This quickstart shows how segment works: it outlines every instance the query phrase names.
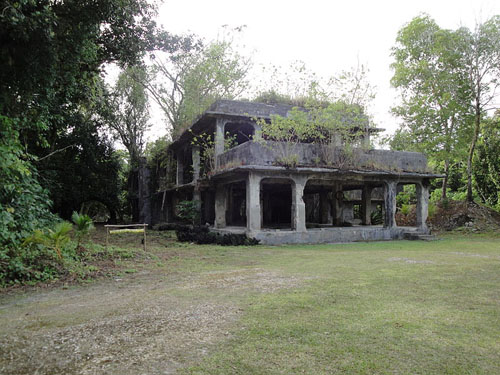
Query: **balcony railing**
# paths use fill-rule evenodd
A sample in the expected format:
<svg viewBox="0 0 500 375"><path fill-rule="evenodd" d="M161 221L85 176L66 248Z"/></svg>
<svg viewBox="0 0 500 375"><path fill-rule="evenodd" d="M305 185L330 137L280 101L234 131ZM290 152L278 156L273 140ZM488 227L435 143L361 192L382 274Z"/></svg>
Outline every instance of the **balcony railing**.
<svg viewBox="0 0 500 375"><path fill-rule="evenodd" d="M259 141L249 141L227 151L220 155L217 162L217 172L243 166L282 166L292 168L296 167L327 168L345 170L374 171L381 171L395 173L433 173L428 169L426 156L420 153L383 150L366 150L358 148L328 147L324 145L303 143L295 144L288 144L283 142Z"/></svg>

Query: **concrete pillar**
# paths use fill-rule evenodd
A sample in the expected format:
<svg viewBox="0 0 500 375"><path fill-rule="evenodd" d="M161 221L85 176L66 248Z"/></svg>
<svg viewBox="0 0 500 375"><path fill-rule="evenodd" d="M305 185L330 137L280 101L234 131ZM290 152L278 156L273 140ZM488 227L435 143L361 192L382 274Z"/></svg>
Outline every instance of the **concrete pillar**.
<svg viewBox="0 0 500 375"><path fill-rule="evenodd" d="M192 157L193 165L192 163L193 173L193 181L196 182L199 180L200 174L200 147L198 146L193 145L192 148Z"/></svg>
<svg viewBox="0 0 500 375"><path fill-rule="evenodd" d="M261 177L253 172L249 172L246 183L246 205L247 227L248 232L257 231L261 230L262 215L261 206L260 187Z"/></svg>
<svg viewBox="0 0 500 375"><path fill-rule="evenodd" d="M333 198L332 207L333 215L332 213L333 219L333 224L336 226L341 226L343 221L343 195L342 184L340 183L336 183L333 189Z"/></svg>
<svg viewBox="0 0 500 375"><path fill-rule="evenodd" d="M200 224L201 218L201 194L199 190L200 189L195 188L193 192L193 202L197 203L196 204L196 208L198 213L198 217L197 222L194 223L196 224Z"/></svg>
<svg viewBox="0 0 500 375"><path fill-rule="evenodd" d="M303 198L303 194L304 190L307 180L307 176L296 176L293 178L292 191L292 230L299 232L306 232L306 215L305 204Z"/></svg>
<svg viewBox="0 0 500 375"><path fill-rule="evenodd" d="M332 137L332 141L333 147L337 148L338 147L342 147L342 136L339 134L334 134Z"/></svg>
<svg viewBox="0 0 500 375"><path fill-rule="evenodd" d="M396 191L397 183L394 181L386 181L385 185L384 194L384 206L385 210L384 221L384 227L388 228L392 228L396 227L395 212L396 214Z"/></svg>
<svg viewBox="0 0 500 375"><path fill-rule="evenodd" d="M371 198L372 188L369 186L365 185L362 190L362 203L361 205L362 225L371 225Z"/></svg>
<svg viewBox="0 0 500 375"><path fill-rule="evenodd" d="M253 140L257 141L261 139L262 137L262 133L261 135L262 129L262 128L260 124L254 123L253 124L254 131Z"/></svg>
<svg viewBox="0 0 500 375"><path fill-rule="evenodd" d="M177 165L176 180L176 184L178 185L182 185L184 182L183 178L184 168L184 164L183 155L182 151L178 151L176 155L177 159Z"/></svg>
<svg viewBox="0 0 500 375"><path fill-rule="evenodd" d="M323 190L320 193L320 223L323 224L328 224L329 214L329 210L330 204L328 200L328 192Z"/></svg>
<svg viewBox="0 0 500 375"><path fill-rule="evenodd" d="M365 149L371 149L371 142L370 138L371 134L368 128L367 128L364 133L362 141L362 147Z"/></svg>
<svg viewBox="0 0 500 375"><path fill-rule="evenodd" d="M426 222L428 215L429 193L429 186L425 183L417 183L416 186L417 203L416 208L416 219L417 225L421 231L428 233L428 228Z"/></svg>
<svg viewBox="0 0 500 375"><path fill-rule="evenodd" d="M217 168L219 164L218 161L218 156L222 154L224 151L225 125L227 122L227 120L223 118L217 118L216 121L215 142L215 167Z"/></svg>
<svg viewBox="0 0 500 375"><path fill-rule="evenodd" d="M226 186L222 185L216 185L215 202L215 228L222 228L226 227L226 220L227 198L227 190Z"/></svg>
<svg viewBox="0 0 500 375"><path fill-rule="evenodd" d="M213 199L212 192L210 191L206 191L204 195L204 221L206 222L210 222L211 218L211 210L213 206Z"/></svg>

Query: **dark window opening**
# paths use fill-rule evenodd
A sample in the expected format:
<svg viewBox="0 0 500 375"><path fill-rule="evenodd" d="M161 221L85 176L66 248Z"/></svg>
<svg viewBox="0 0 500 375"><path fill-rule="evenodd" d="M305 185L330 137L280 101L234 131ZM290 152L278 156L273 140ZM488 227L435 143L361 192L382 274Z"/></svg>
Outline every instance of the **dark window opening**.
<svg viewBox="0 0 500 375"><path fill-rule="evenodd" d="M266 183L265 180L262 184L261 193L262 223L264 228L283 229L291 229L292 198L292 192L291 183L287 181L276 183Z"/></svg>
<svg viewBox="0 0 500 375"><path fill-rule="evenodd" d="M226 214L226 222L228 226L246 226L247 219L246 214L246 181L240 181L242 182L233 183L228 186L228 198Z"/></svg>
<svg viewBox="0 0 500 375"><path fill-rule="evenodd" d="M249 141L253 138L254 134L254 127L251 123L243 122L237 122L233 123L227 123L225 126L225 148L231 148L242 144Z"/></svg>

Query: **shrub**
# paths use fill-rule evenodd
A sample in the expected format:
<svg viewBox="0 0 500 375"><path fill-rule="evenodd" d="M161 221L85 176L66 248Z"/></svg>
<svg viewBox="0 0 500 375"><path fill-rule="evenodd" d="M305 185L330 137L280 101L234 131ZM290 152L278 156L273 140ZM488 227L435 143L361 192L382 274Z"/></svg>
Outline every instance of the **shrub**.
<svg viewBox="0 0 500 375"><path fill-rule="evenodd" d="M256 245L260 242L253 238L246 237L246 234L235 234L231 233L225 234L210 232L207 226L187 226L179 226L176 230L177 239L181 242L191 242L199 244L216 244L226 246L228 245L233 246L238 246L242 245L249 246Z"/></svg>
<svg viewBox="0 0 500 375"><path fill-rule="evenodd" d="M178 215L180 218L193 225L198 222L200 217L200 213L199 209L198 202L194 201L189 201L181 201L176 207L178 211Z"/></svg>
<svg viewBox="0 0 500 375"><path fill-rule="evenodd" d="M94 229L94 226L92 220L89 215L83 214L79 214L75 211L72 215L72 220L75 225L74 232L75 232L75 236L77 240L77 248L79 248L81 243L82 239L89 234L90 231Z"/></svg>

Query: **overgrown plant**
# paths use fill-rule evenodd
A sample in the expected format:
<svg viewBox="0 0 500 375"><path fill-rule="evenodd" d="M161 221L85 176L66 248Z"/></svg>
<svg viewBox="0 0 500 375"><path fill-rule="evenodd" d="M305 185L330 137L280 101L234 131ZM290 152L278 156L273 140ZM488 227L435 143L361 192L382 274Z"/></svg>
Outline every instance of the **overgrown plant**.
<svg viewBox="0 0 500 375"><path fill-rule="evenodd" d="M189 132L190 131L193 136L191 143L194 146L198 146L200 149L200 154L201 172L200 176L204 177L208 177L215 171L216 167L215 148L215 144L214 135L205 132L195 135L190 128ZM224 138L224 152L236 146L236 135L232 135L227 131Z"/></svg>
<svg viewBox="0 0 500 375"><path fill-rule="evenodd" d="M299 161L299 143L313 143L318 145L320 154L316 164L320 164L344 169L355 164L357 154L356 149L362 146L362 138L370 126L369 118L365 115L361 106L354 104L348 104L344 102L326 103L322 101L310 100L304 108L295 107L289 112L287 117L279 116L272 116L270 122L263 119L256 119L262 129L262 143L271 148L277 153L276 164L288 167L296 167ZM269 145L268 140L277 142Z"/></svg>
<svg viewBox="0 0 500 375"><path fill-rule="evenodd" d="M297 167L298 161L298 145L311 137L313 128L309 125L309 114L303 109L295 106L289 113L287 117L276 115L271 116L270 122L263 119L255 119L261 127L262 136L260 141L263 145L272 149L278 156L276 160L276 164L289 168ZM269 144L266 140L275 141L276 143Z"/></svg>
<svg viewBox="0 0 500 375"><path fill-rule="evenodd" d="M48 228L44 231L39 229L35 230L34 233L25 240L25 245L34 244L39 244L47 247L55 252L59 260L62 261L63 257L63 249L65 245L69 243L70 240L69 233L73 228L72 224L68 222L64 221L55 225L54 229Z"/></svg>
<svg viewBox="0 0 500 375"><path fill-rule="evenodd" d="M177 207L178 216L182 219L188 222L193 225L199 222L200 216L200 209L198 203L195 201L191 201L185 200L187 201L182 201L177 204L176 209Z"/></svg>
<svg viewBox="0 0 500 375"><path fill-rule="evenodd" d="M72 220L75 225L74 227L74 231L77 242L77 248L80 248L81 241L87 236L94 227L92 219L88 215L84 214L80 214L75 211L72 215Z"/></svg>

